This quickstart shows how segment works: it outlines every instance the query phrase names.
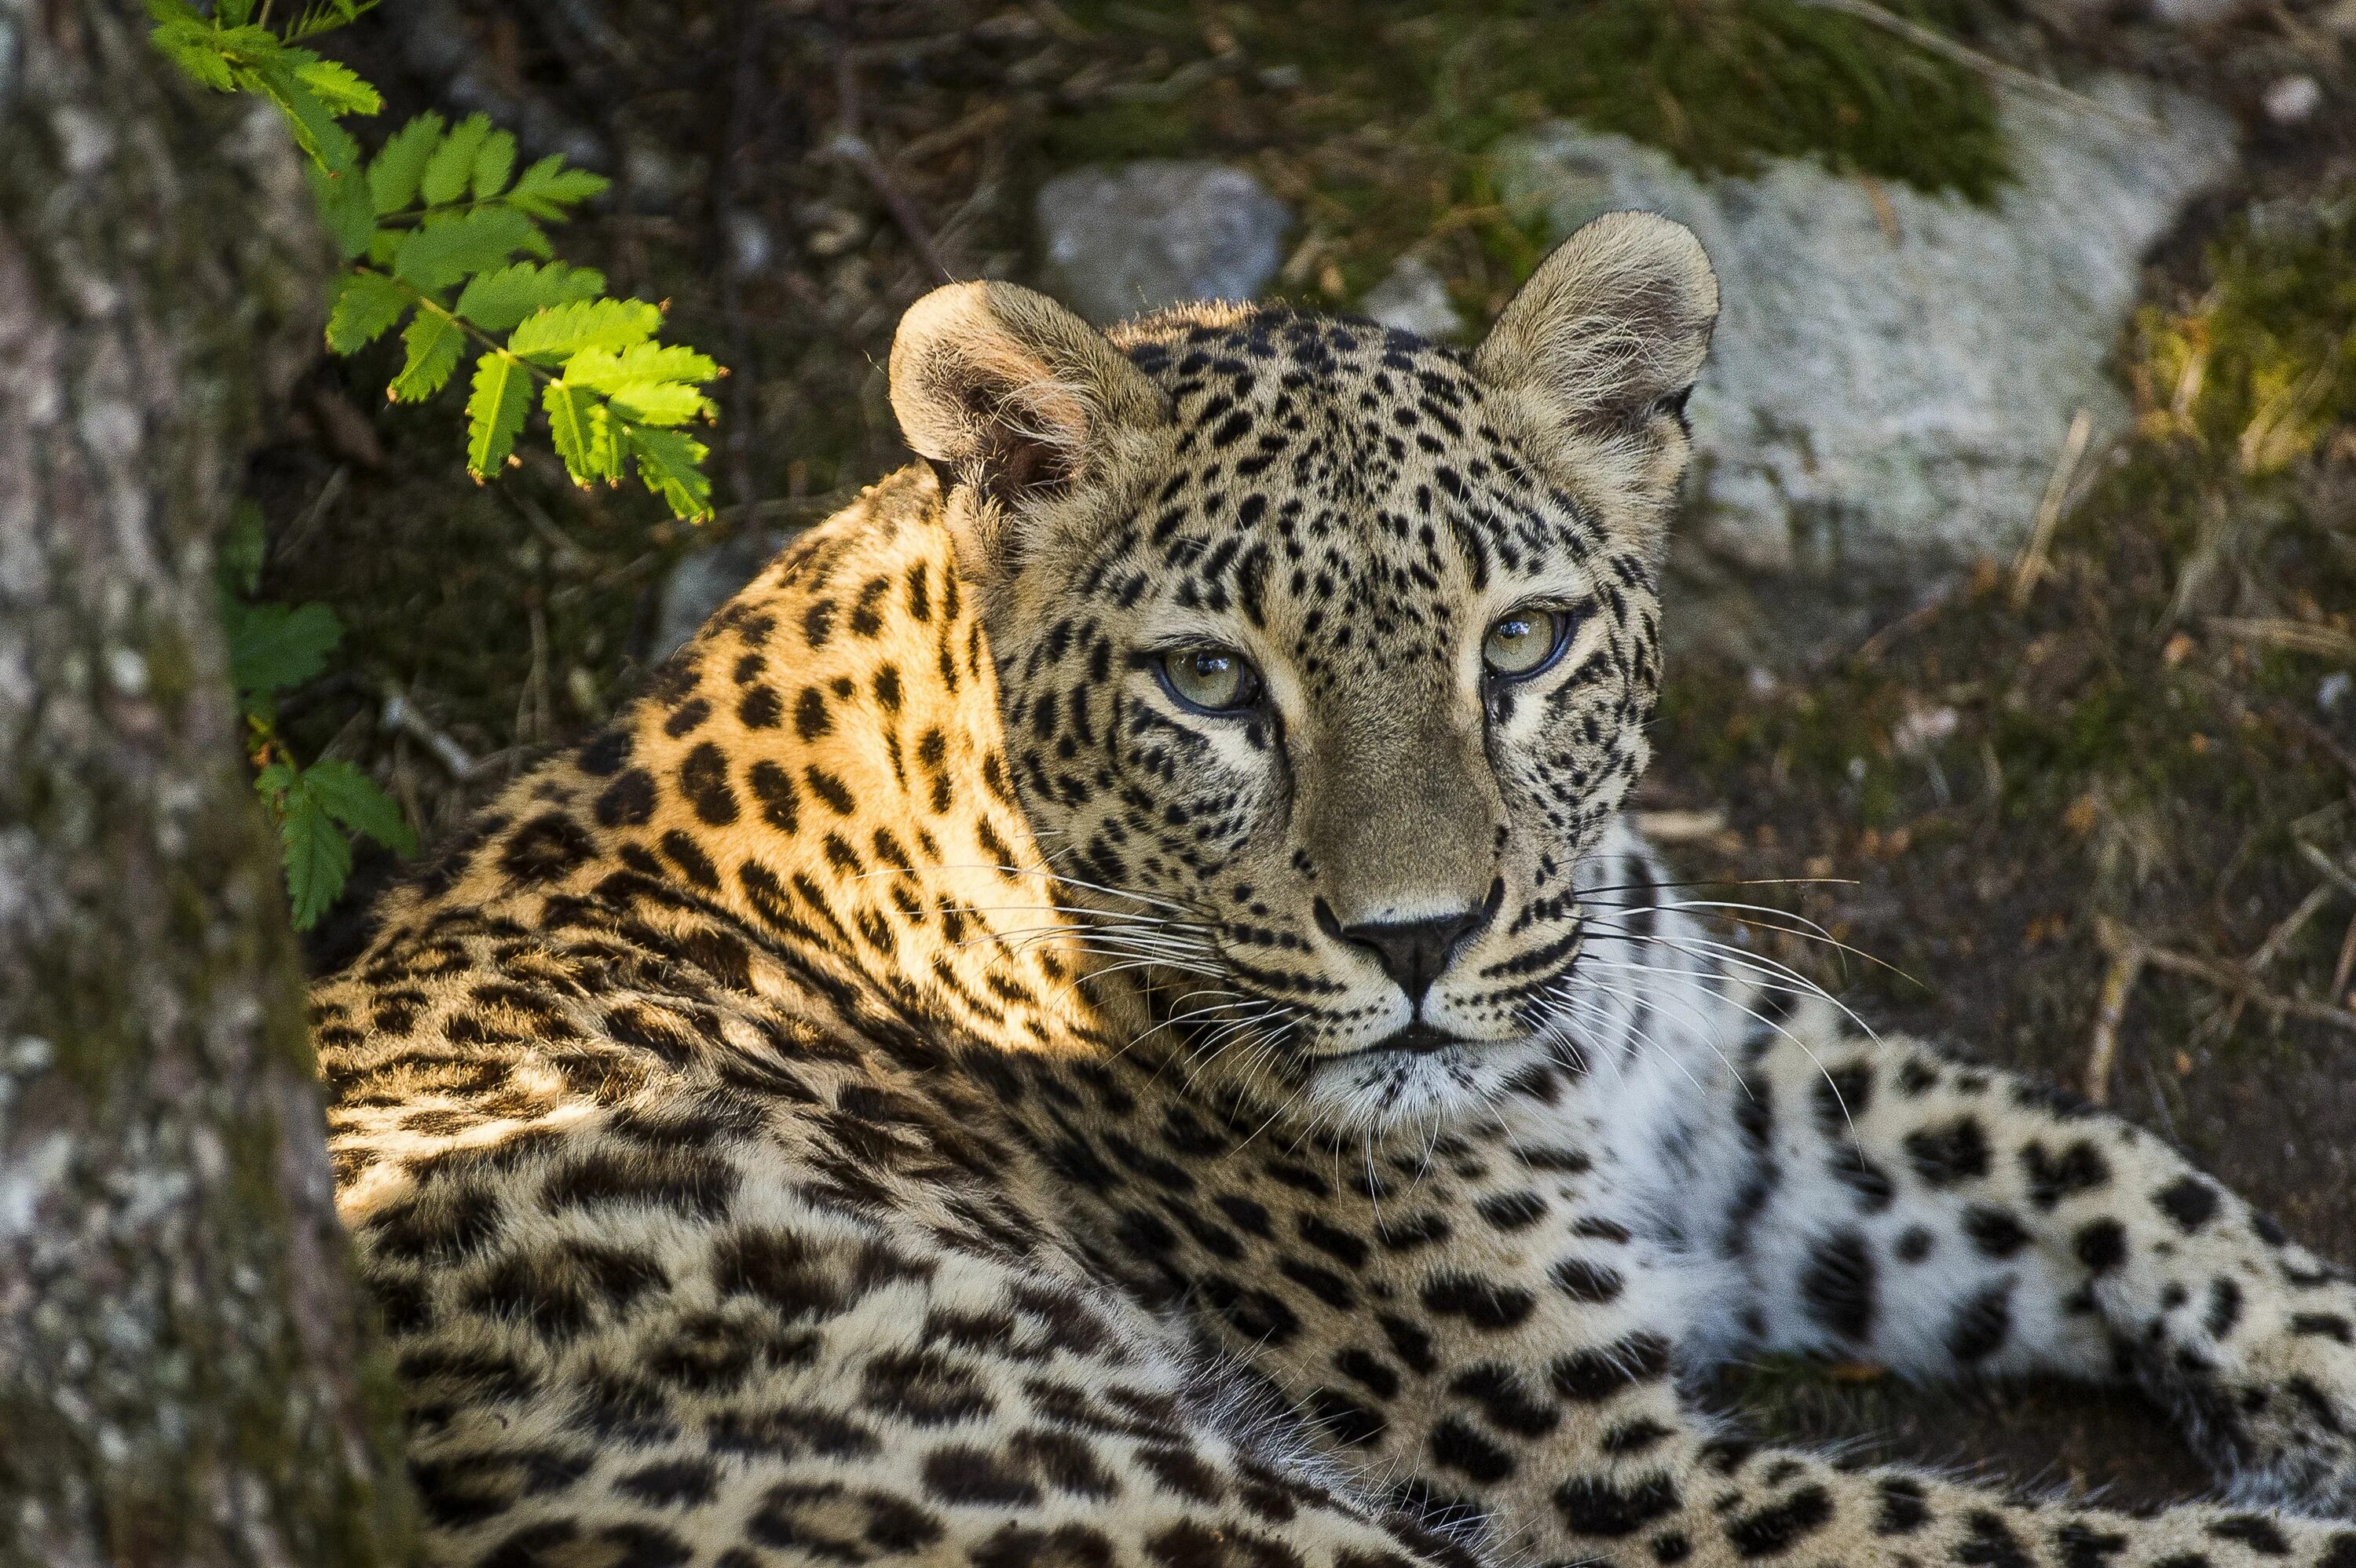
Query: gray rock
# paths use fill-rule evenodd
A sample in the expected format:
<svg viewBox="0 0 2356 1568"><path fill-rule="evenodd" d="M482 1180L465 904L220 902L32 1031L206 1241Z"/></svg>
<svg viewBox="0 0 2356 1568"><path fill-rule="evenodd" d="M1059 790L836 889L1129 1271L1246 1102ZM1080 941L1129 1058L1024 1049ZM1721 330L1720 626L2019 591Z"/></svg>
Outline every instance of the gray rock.
<svg viewBox="0 0 2356 1568"><path fill-rule="evenodd" d="M2199 30L2213 27L2234 19L2243 13L2254 8L2251 0L2150 0L2149 12L2158 20L2181 28Z"/></svg>
<svg viewBox="0 0 2356 1568"><path fill-rule="evenodd" d="M1916 585L1978 552L2009 553L2028 531L2076 410L2088 409L2099 432L2121 427L2127 409L2104 364L2137 293L2141 257L2195 193L2230 170L2236 152L2231 122L2201 101L2106 78L2093 94L2148 127L2009 95L2003 110L2017 176L1994 208L1834 175L1813 162L1777 162L1756 177L1704 182L1655 149L1562 123L1536 129L1501 148L1500 180L1509 200L1544 213L1559 234L1608 209L1650 208L1690 224L1712 257L1723 283L1723 320L1691 411L1700 459L1695 522L1704 543L1743 573L1775 569L1843 581Z"/></svg>
<svg viewBox="0 0 2356 1568"><path fill-rule="evenodd" d="M2299 124L2312 118L2324 101L2322 87L2314 76L2304 74L2294 74L2280 78L2269 85L2263 95L2262 106L2269 120L2279 125L2289 126Z"/></svg>
<svg viewBox="0 0 2356 1568"><path fill-rule="evenodd" d="M1462 334L1464 323L1440 274L1423 259L1411 253L1400 258L1388 273L1365 294L1359 307L1363 314L1386 325L1438 341L1452 339Z"/></svg>
<svg viewBox="0 0 2356 1568"><path fill-rule="evenodd" d="M1211 163L1153 160L1134 163L1115 170L1086 169L1061 176L1040 189L1035 208L1054 283L1066 303L1099 325L1188 300L1249 299L1264 287L1281 263L1280 243L1291 222L1291 212L1244 171Z"/></svg>
<svg viewBox="0 0 2356 1568"><path fill-rule="evenodd" d="M755 576L783 546L786 535L747 528L678 560L661 588L655 632L648 652L649 664L659 663L690 639L716 611Z"/></svg>

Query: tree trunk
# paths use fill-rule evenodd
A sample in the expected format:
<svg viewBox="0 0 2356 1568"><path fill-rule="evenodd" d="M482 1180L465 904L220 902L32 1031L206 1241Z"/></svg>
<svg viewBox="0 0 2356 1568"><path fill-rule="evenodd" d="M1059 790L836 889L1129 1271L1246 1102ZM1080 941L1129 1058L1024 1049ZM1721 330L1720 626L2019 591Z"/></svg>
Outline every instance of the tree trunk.
<svg viewBox="0 0 2356 1568"><path fill-rule="evenodd" d="M362 1316L333 1206L297 966L270 842L244 773L213 593L211 555L261 412L315 351L328 262L286 133L257 101L215 99L175 80L127 0L0 0L0 1565L260 1564L337 1568L402 1562L411 1541L386 1376L363 1348Z"/></svg>

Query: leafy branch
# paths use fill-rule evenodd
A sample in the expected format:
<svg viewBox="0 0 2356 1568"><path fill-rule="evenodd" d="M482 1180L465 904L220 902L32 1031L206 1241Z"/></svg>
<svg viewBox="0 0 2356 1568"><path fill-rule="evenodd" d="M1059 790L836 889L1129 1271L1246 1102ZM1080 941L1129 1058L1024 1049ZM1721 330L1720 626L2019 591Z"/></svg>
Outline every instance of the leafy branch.
<svg viewBox="0 0 2356 1568"><path fill-rule="evenodd" d="M281 35L255 17L255 0L217 0L209 17L185 0L147 0L147 9L157 24L151 37L155 46L198 82L221 91L249 91L268 97L286 117L302 149L320 166L334 174L349 170L359 158L357 144L336 122L345 114L375 115L382 107L380 92L347 67L298 46L298 40L350 22L374 6L378 0L326 0L304 9Z"/></svg>
<svg viewBox="0 0 2356 1568"><path fill-rule="evenodd" d="M517 139L479 113L453 125L431 112L410 119L369 159L337 120L380 111L380 94L351 70L294 42L356 18L376 0L319 0L277 33L251 0L217 0L209 16L186 0L147 0L156 46L198 82L217 90L261 92L282 111L311 161L311 187L344 259L326 336L331 353L350 357L402 324L403 363L386 389L391 401L422 401L442 391L468 351L475 355L466 411L466 464L479 482L510 462L537 390L555 452L576 485L617 484L631 471L680 518L701 519L712 512L704 444L680 428L717 413L702 387L725 372L703 353L658 342L659 306L608 296L603 273L555 260L543 225L562 222L609 183L552 155L517 172Z"/></svg>
<svg viewBox="0 0 2356 1568"><path fill-rule="evenodd" d="M576 485L619 484L630 470L679 517L696 521L712 514L706 446L680 428L716 413L702 388L725 371L694 348L659 343L660 306L608 295L603 273L556 260L545 229L608 188L605 178L550 155L518 171L517 139L479 113L453 125L431 112L408 120L369 157L340 120L380 113L382 95L348 68L302 46L305 40L358 19L378 0L312 0L273 28L271 0L146 0L155 46L198 83L219 91L259 93L280 110L309 160L310 187L343 258L325 334L330 352L349 357L400 326L403 362L386 389L391 401L423 401L442 392L468 352L475 356L465 409L466 468L480 482L511 463L536 390L555 453ZM277 696L319 675L343 636L342 625L327 605L255 603L263 549L260 512L245 507L224 550L220 601L255 784L279 835L294 927L308 930L343 892L352 863L350 834L362 834L404 855L415 853L415 837L393 802L356 766L333 759L301 763L277 726Z"/></svg>
<svg viewBox="0 0 2356 1568"><path fill-rule="evenodd" d="M265 551L261 513L250 504L240 508L221 553L219 586L220 608L257 791L277 830L294 928L307 931L343 892L353 862L348 833L358 832L406 857L417 853L416 838L395 804L361 771L348 762L323 758L303 765L277 728L277 696L321 674L344 632L333 611L321 603L288 604L252 601Z"/></svg>

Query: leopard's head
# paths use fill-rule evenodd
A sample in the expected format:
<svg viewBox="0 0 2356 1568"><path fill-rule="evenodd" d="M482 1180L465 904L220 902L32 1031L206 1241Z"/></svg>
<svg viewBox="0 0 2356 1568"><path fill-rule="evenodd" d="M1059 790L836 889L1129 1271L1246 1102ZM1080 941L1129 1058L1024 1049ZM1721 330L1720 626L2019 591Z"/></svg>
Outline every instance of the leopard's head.
<svg viewBox="0 0 2356 1568"><path fill-rule="evenodd" d="M1108 963L1140 965L1209 1070L1269 1078L1333 1121L1384 1122L1477 1100L1547 1048L1544 1023L1580 953L1584 915L1572 880L1643 770L1659 671L1655 578L1672 496L1690 450L1682 409L1702 363L1719 304L1713 272L1692 234L1665 219L1626 212L1596 220L1553 251L1470 354L1366 323L1254 307L1184 308L1100 333L1039 294L1001 283L951 285L917 303L901 325L891 359L893 401L909 442L941 476L947 519L990 637L1016 785L1040 843Z"/></svg>

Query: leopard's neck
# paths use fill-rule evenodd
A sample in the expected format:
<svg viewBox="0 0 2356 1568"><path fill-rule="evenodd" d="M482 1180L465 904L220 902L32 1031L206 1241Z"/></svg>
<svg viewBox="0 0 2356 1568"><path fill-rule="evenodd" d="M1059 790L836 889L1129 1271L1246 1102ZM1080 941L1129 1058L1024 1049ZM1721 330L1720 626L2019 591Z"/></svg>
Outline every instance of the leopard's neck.
<svg viewBox="0 0 2356 1568"><path fill-rule="evenodd" d="M573 910L624 902L638 919L660 922L664 909L726 913L788 964L787 972L850 1010L885 1009L929 1029L1007 1050L1102 1053L1139 1032L1133 995L1116 979L1087 979L1092 964L1017 799L1002 744L996 678L974 603L960 584L931 475L916 468L889 477L790 546L655 675L647 691L596 736L518 781L426 874L387 906L387 926L431 920L437 905L509 915L527 931L560 928Z"/></svg>

